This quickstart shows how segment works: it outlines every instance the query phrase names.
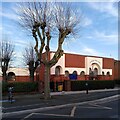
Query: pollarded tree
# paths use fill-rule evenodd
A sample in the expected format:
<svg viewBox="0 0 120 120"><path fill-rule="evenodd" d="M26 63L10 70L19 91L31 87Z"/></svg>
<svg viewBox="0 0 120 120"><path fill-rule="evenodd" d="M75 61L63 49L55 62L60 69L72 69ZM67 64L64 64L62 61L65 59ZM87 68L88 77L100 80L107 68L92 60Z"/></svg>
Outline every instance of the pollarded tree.
<svg viewBox="0 0 120 120"><path fill-rule="evenodd" d="M23 58L26 65L28 65L28 67L30 75L30 80L33 81L34 81L34 73L36 69L39 64L39 62L37 58L37 56L34 49L34 46L30 44L29 46L25 48L25 52L23 54Z"/></svg>
<svg viewBox="0 0 120 120"><path fill-rule="evenodd" d="M27 3L21 3L19 6L20 10L16 13L18 13L20 17L20 24L25 28L31 32L34 38L36 43L34 48L37 54L39 60L41 64L44 64L45 68L45 76L44 85L45 83L44 89L45 99L49 99L50 97L50 88L49 84L50 80L49 75L50 77L50 68L55 65L63 54L64 51L63 50L62 46L65 39L66 38L70 35L71 35L77 32L78 29L77 28L79 25L81 18L80 20L79 14L74 13L77 12L69 6L69 3L63 3L57 2L59 3L41 2L29 2ZM51 41L54 34L57 34L56 39L58 39L58 46L52 59L49 60L48 55L49 57L50 47L50 41ZM42 56L44 51L45 51L45 58L44 60Z"/></svg>
<svg viewBox="0 0 120 120"><path fill-rule="evenodd" d="M10 43L12 42L5 40L3 41L1 41L0 44L0 49L1 47L0 54L0 63L2 72L3 80L6 81L7 81L7 73L6 73L10 64L10 61L11 63L13 56L14 58L14 45Z"/></svg>

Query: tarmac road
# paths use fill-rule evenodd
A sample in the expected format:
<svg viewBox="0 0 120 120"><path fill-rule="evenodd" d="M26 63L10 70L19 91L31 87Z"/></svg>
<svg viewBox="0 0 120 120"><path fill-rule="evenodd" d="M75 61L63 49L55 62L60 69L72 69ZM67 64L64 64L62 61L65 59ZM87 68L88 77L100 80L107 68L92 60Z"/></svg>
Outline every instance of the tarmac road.
<svg viewBox="0 0 120 120"><path fill-rule="evenodd" d="M87 95L85 91L80 93L81 92L79 92L75 94L70 94L62 93L58 95L53 95L51 100L46 100L42 99L41 100L39 95L34 95L28 96L23 99L19 96L16 97L16 101L12 104L11 104L7 102L3 102L3 119L12 118L12 119L15 118L22 120L22 119L39 118L66 118L64 117L71 118L75 117L80 118L88 118L92 117L94 118L98 117L98 118L102 117L107 118L115 118L119 117L118 112L118 89L110 90L92 91L88 93Z"/></svg>

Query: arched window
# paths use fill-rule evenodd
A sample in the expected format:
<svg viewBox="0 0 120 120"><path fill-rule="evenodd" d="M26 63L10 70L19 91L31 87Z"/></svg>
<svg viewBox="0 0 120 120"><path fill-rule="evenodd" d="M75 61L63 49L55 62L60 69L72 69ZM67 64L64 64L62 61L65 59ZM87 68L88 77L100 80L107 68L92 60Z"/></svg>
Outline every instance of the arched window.
<svg viewBox="0 0 120 120"><path fill-rule="evenodd" d="M105 74L108 76L110 76L110 72L109 71Z"/></svg>
<svg viewBox="0 0 120 120"><path fill-rule="evenodd" d="M56 66L55 71L55 75L58 76L59 76L61 71L59 70L61 70L61 66Z"/></svg>
<svg viewBox="0 0 120 120"><path fill-rule="evenodd" d="M83 76L85 75L85 72L83 71L81 71L80 75Z"/></svg>
<svg viewBox="0 0 120 120"><path fill-rule="evenodd" d="M65 77L69 77L69 71L66 70L65 73Z"/></svg>
<svg viewBox="0 0 120 120"><path fill-rule="evenodd" d="M9 80L15 81L15 73L13 72L9 72L7 78Z"/></svg>
<svg viewBox="0 0 120 120"><path fill-rule="evenodd" d="M93 69L89 68L89 74L91 74L92 70Z"/></svg>
<svg viewBox="0 0 120 120"><path fill-rule="evenodd" d="M77 75L77 71L73 71L73 74Z"/></svg>
<svg viewBox="0 0 120 120"><path fill-rule="evenodd" d="M76 80L77 78L77 71L73 71L72 75L71 73L69 77L69 78L73 80Z"/></svg>
<svg viewBox="0 0 120 120"><path fill-rule="evenodd" d="M102 75L105 75L103 71L102 70Z"/></svg>

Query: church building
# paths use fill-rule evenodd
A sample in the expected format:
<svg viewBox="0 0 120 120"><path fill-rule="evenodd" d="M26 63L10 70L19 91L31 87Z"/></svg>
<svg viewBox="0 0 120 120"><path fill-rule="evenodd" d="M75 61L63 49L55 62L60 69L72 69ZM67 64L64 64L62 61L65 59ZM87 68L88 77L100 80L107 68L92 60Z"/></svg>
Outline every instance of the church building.
<svg viewBox="0 0 120 120"><path fill-rule="evenodd" d="M54 81L54 82L58 81L63 81L68 79L75 80L111 80L118 79L119 76L118 71L118 61L113 59L114 58L110 58L95 56L91 56L75 54L68 53L64 53L62 57L59 60L50 70L50 81ZM36 71L36 79L39 79L40 81L44 80L44 66L42 65L38 67ZM49 59L52 59L54 52L50 52L49 57Z"/></svg>

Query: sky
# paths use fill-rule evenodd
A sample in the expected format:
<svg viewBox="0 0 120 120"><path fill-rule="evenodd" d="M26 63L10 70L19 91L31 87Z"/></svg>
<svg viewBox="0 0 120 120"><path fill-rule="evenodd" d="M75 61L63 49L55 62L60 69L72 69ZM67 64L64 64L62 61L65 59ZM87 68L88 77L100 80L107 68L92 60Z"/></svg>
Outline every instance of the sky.
<svg viewBox="0 0 120 120"><path fill-rule="evenodd" d="M107 0L107 2L100 2L93 0L96 2L92 2L88 0L86 0L86 3L80 0L75 1L77 2L73 2L73 9L76 8L78 12L78 14L82 14L81 25L79 32L74 36L64 41L63 48L65 53L73 53L83 55L87 55L105 57L111 58L118 59L118 2L115 0ZM24 66L23 58L24 48L28 46L29 46L30 42L34 44L34 39L30 33L29 33L19 26L18 21L19 21L18 16L15 11L16 9L16 1L12 2L11 1L7 2L7 1L1 2L0 13L0 30L1 34L0 39L2 40L7 39L11 41L12 42L10 43L15 45L15 59L11 65L17 67ZM56 45L55 41L52 41L50 45L52 51L55 51L57 46Z"/></svg>

